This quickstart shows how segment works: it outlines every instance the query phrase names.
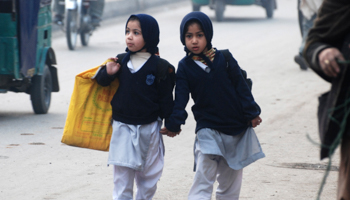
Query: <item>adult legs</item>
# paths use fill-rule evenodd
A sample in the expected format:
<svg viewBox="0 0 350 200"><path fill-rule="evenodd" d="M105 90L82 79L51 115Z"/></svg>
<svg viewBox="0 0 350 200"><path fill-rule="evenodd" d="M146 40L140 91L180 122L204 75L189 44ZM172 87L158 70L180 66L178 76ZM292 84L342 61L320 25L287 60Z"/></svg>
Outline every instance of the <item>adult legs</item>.
<svg viewBox="0 0 350 200"><path fill-rule="evenodd" d="M308 19L305 17L303 17L302 22L302 42L299 48L299 54L294 57L295 62L299 64L299 65L302 70L306 70L308 68L308 64L307 63L303 57L302 55L305 45L307 37L309 31L312 27L315 19L317 15L315 14L309 19Z"/></svg>
<svg viewBox="0 0 350 200"><path fill-rule="evenodd" d="M92 20L92 24L95 26L99 26L99 22L102 20L102 16L105 2L105 0L97 0L95 1L91 1L90 8L90 13Z"/></svg>
<svg viewBox="0 0 350 200"><path fill-rule="evenodd" d="M60 0L54 0L53 10L55 14L54 19L54 23L58 23L61 22L61 24L64 17L65 7L66 6L59 4Z"/></svg>
<svg viewBox="0 0 350 200"><path fill-rule="evenodd" d="M308 19L304 17L303 20L302 27L303 25L302 33L303 33L301 46L300 46L299 50L299 54L302 55L305 45L307 37L309 30L313 27L314 21L317 16L317 14L315 14L309 19Z"/></svg>

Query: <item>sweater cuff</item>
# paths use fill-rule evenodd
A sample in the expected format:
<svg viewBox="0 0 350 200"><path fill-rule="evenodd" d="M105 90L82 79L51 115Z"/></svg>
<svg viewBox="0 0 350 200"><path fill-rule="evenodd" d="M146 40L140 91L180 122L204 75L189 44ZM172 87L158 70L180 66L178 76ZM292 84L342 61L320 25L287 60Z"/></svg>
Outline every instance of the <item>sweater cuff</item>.
<svg viewBox="0 0 350 200"><path fill-rule="evenodd" d="M179 132L180 130L180 126L182 125L177 125L170 123L169 119L167 117L165 120L165 126L167 129L168 130L172 132Z"/></svg>
<svg viewBox="0 0 350 200"><path fill-rule="evenodd" d="M313 66L314 66L318 69L316 70L322 71L321 66L320 66L318 57L320 52L327 48L328 48L332 47L328 45L322 45L318 47L317 47L314 52L312 56L312 60L311 61Z"/></svg>
<svg viewBox="0 0 350 200"><path fill-rule="evenodd" d="M100 70L103 75L103 76L108 78L108 80L113 81L114 80L114 76L116 75L110 75L107 73L107 69L105 64L104 66L101 67L101 70Z"/></svg>

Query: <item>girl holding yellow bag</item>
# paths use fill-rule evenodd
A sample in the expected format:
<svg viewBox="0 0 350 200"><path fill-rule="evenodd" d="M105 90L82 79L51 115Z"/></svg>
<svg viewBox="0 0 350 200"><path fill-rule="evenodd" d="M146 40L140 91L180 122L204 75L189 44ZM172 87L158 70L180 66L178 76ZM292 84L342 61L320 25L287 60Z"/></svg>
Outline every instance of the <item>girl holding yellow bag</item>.
<svg viewBox="0 0 350 200"><path fill-rule="evenodd" d="M127 53L118 55L117 58L109 58L116 62L109 62L99 70L96 77L96 81L103 86L109 86L115 79L119 79L119 87L111 102L112 107L113 131L110 143L108 163L114 167L114 182L113 199L133 199L133 189L135 179L137 187L136 199L152 199L156 191L158 181L161 176L164 164L164 148L162 135L159 132L162 125L162 120L171 114L173 106L173 98L174 78L175 76L174 67L165 60L156 55L158 50L157 46L159 42L159 29L157 21L151 15L141 14L130 16L126 23L125 38L127 47L126 49Z"/></svg>

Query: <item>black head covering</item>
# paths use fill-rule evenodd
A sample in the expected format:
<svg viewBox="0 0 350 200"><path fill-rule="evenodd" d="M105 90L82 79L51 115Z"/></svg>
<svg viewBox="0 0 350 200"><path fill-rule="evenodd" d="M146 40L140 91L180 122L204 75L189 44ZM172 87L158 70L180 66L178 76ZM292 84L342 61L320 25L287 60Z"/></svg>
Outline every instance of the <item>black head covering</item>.
<svg viewBox="0 0 350 200"><path fill-rule="evenodd" d="M183 19L180 26L180 38L183 45L185 45L185 34L186 29L185 29L188 22L192 20L196 20L201 26L202 28L207 41L207 48L208 50L212 48L211 39L212 41L213 34L213 30L212 23L209 17L205 14L199 11L195 11L186 15ZM185 48L186 53L188 51L186 47Z"/></svg>
<svg viewBox="0 0 350 200"><path fill-rule="evenodd" d="M152 55L156 53L157 53L158 49L157 46L159 42L159 33L160 33L158 24L156 20L151 16L146 14L134 14L136 15L131 15L127 21L126 25L126 27L131 17L135 17L139 20L143 37L143 38L145 42L145 46L140 50L144 49L147 49L147 52L151 53ZM126 47L126 51L129 51L128 47L127 49Z"/></svg>

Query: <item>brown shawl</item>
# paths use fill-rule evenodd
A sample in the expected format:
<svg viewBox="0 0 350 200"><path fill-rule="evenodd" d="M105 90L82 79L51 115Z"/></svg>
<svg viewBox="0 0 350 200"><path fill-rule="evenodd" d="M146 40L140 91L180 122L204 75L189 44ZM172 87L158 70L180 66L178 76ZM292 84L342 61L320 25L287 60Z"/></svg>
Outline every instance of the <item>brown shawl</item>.
<svg viewBox="0 0 350 200"><path fill-rule="evenodd" d="M341 130L341 126L336 122L330 119L330 115L339 122L344 119L344 112L345 108L335 109L342 105L347 98L348 90L350 87L350 72L349 67L344 67L339 77L333 78L326 76L321 69L318 60L318 54L324 49L330 47L336 47L341 51L346 59L349 59L350 55L350 50L349 46L350 42L350 0L325 0L322 5L319 11L318 16L315 21L314 26L309 32L305 48L304 49L304 56L312 69L325 80L332 83L331 90L319 97L318 120L319 126L319 132L322 144L324 145L321 149L321 159L329 156L331 152L329 147L335 144L334 142ZM350 120L345 119L348 125ZM347 132L349 132L349 127L347 127Z"/></svg>

